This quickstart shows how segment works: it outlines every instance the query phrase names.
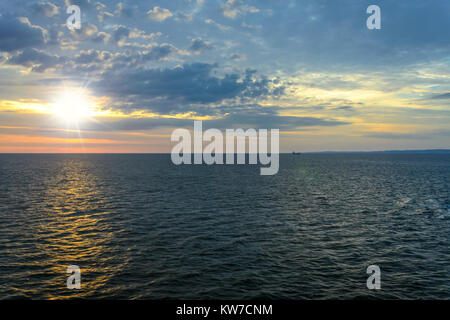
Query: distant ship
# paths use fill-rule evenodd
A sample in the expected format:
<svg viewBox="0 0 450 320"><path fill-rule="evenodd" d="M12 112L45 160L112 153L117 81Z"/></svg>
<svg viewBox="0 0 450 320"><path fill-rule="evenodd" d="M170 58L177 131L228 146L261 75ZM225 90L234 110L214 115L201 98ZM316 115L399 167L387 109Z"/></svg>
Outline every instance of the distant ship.
<svg viewBox="0 0 450 320"><path fill-rule="evenodd" d="M292 154L295 155L301 155L301 153L293 151Z"/></svg>

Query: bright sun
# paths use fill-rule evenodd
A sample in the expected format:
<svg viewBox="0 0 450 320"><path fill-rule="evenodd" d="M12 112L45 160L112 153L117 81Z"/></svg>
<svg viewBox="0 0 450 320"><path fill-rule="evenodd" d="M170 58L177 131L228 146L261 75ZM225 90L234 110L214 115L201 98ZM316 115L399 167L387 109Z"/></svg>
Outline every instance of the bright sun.
<svg viewBox="0 0 450 320"><path fill-rule="evenodd" d="M76 90L67 90L58 97L53 105L52 111L54 114L68 122L78 122L92 115L93 112L91 102L88 97L84 92Z"/></svg>

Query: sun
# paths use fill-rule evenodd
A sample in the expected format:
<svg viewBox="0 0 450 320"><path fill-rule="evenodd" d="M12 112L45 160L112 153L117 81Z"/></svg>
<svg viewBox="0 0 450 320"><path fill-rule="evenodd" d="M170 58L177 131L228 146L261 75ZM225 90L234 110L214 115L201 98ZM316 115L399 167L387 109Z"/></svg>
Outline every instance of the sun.
<svg viewBox="0 0 450 320"><path fill-rule="evenodd" d="M78 122L82 120L90 117L93 113L93 107L88 95L82 90L72 89L74 90L66 90L55 99L55 102L52 107L52 113L56 115L61 118L67 122Z"/></svg>

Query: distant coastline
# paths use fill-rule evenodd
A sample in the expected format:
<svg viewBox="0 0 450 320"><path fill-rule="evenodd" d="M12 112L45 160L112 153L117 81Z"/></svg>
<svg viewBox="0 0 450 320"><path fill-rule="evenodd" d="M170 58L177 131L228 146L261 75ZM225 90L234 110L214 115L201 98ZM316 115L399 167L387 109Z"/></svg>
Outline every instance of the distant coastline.
<svg viewBox="0 0 450 320"><path fill-rule="evenodd" d="M424 150L392 150L370 151L328 151L306 152L302 152L305 154L339 154L360 153L373 153L394 154L450 154L450 149L426 149Z"/></svg>

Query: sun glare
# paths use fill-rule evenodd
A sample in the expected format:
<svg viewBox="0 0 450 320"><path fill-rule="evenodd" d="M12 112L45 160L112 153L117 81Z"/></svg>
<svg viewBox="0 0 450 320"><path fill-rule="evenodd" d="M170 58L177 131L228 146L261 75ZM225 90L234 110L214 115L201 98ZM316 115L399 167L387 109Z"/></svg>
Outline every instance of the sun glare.
<svg viewBox="0 0 450 320"><path fill-rule="evenodd" d="M93 112L92 104L88 96L84 92L75 90L71 91L67 90L58 97L55 102L52 110L54 114L68 122L78 122L91 116Z"/></svg>

